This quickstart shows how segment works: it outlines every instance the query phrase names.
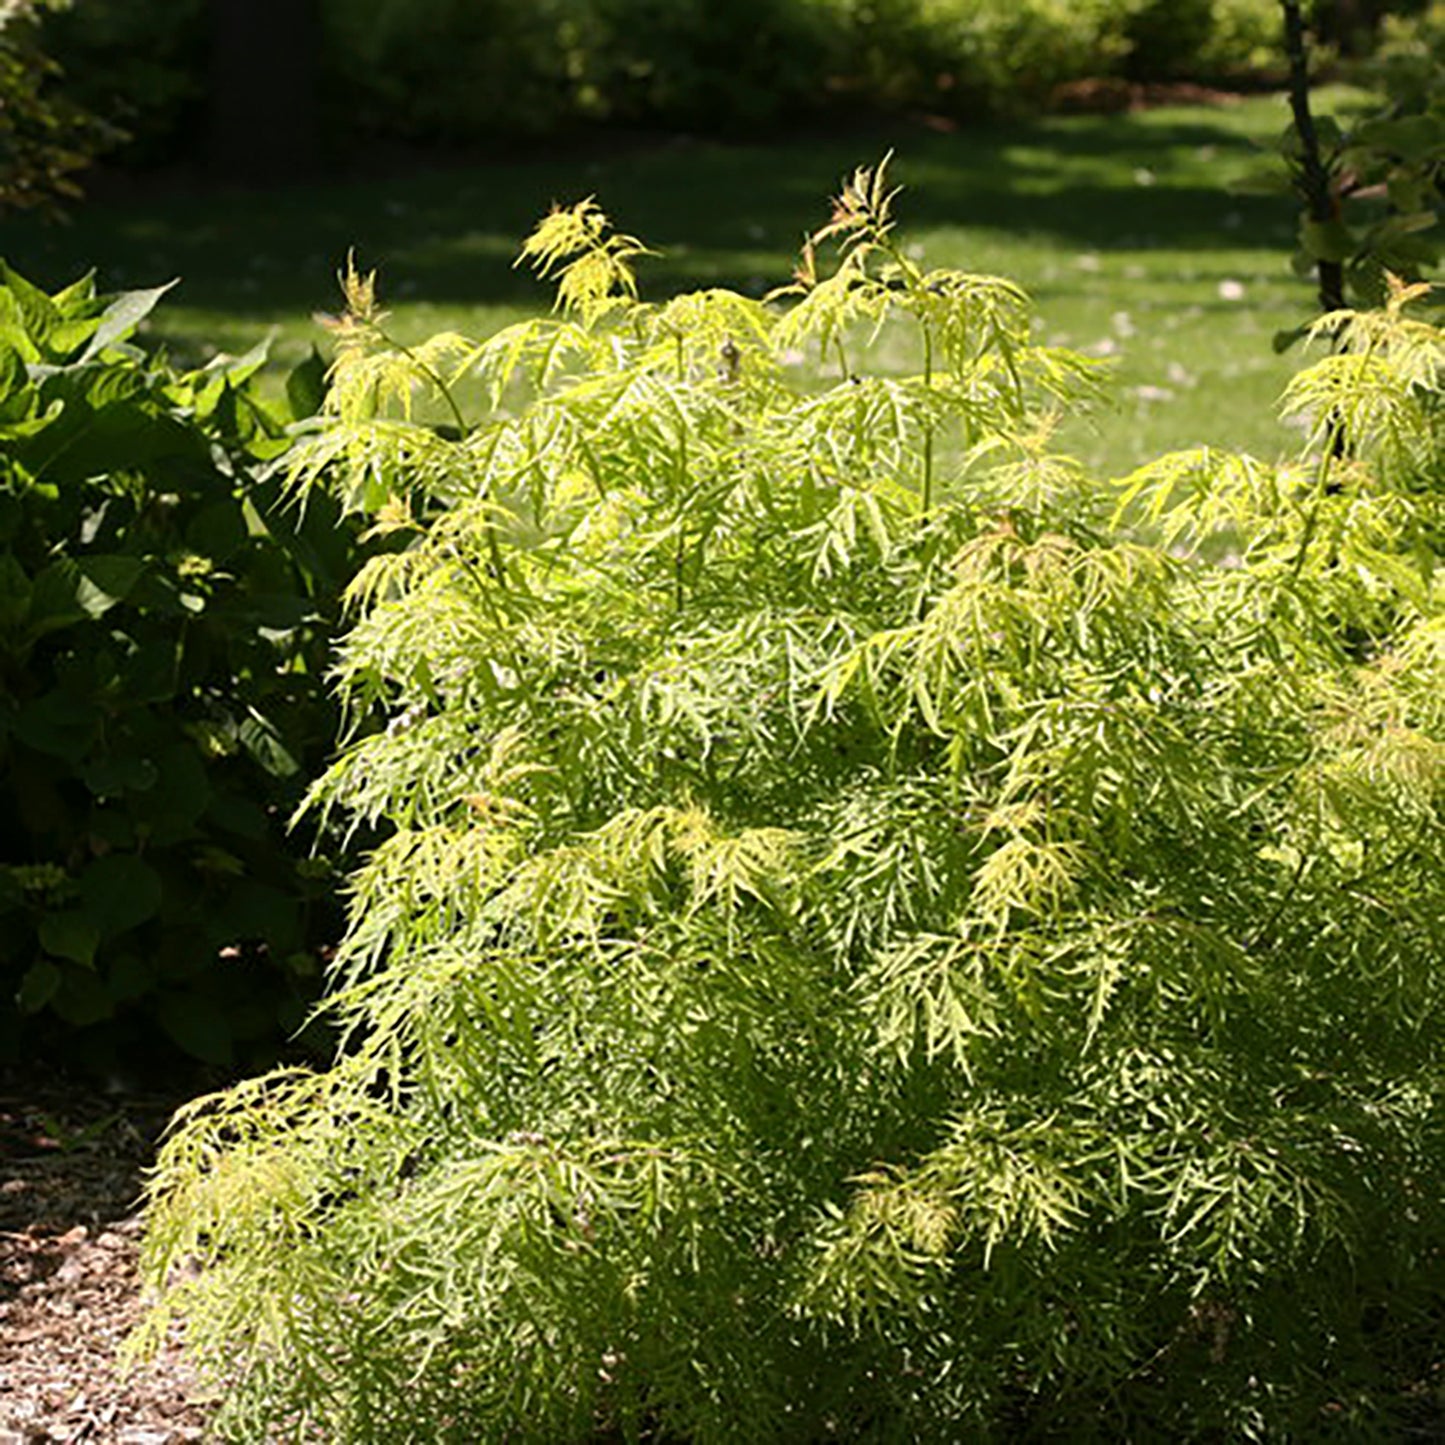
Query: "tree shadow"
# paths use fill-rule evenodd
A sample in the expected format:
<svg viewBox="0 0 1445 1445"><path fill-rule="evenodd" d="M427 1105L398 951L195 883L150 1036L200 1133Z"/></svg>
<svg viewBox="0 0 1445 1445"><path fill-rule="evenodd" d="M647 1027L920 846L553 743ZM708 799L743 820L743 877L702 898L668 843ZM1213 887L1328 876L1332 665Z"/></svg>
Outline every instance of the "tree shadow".
<svg viewBox="0 0 1445 1445"><path fill-rule="evenodd" d="M97 263L107 289L182 278L175 303L257 319L331 305L337 266L353 246L361 266L381 268L383 294L445 306L489 304L536 308L550 293L513 264L519 242L551 204L594 194L618 224L664 254L644 270L651 296L713 284L756 290L786 279L803 233L826 219L828 198L851 169L897 151L896 176L908 188L898 207L904 229L975 228L1048 238L1086 250L1237 248L1245 241L1284 248L1290 233L1290 205L1283 197L1225 193L1226 186L1259 162L1260 147L1228 113L1195 109L1164 115L1053 118L941 135L916 124L792 134L774 142L746 144L632 137L583 151L530 158L446 157L313 183L257 189L209 186L199 174L110 184L63 228L11 221L2 246L14 266L44 284L57 287Z"/></svg>

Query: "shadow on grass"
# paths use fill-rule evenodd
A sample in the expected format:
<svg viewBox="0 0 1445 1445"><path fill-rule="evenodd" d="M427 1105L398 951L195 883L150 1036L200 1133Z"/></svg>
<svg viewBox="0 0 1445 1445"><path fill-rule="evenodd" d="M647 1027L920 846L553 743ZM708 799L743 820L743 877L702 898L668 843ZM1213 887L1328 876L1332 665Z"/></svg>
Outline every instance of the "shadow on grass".
<svg viewBox="0 0 1445 1445"><path fill-rule="evenodd" d="M50 228L27 220L8 224L0 248L19 270L55 287L94 265L107 289L183 278L174 300L188 307L259 320L332 304L335 268L353 245L362 265L382 268L384 291L439 307L490 304L537 308L550 293L511 264L519 242L550 204L594 193L619 225L665 253L645 270L650 295L719 283L755 290L787 278L803 231L823 220L841 175L895 148L897 178L908 187L901 214L910 231L955 226L1034 236L1081 249L1144 248L1206 252L1212 248L1284 244L1289 234L1289 205L1277 197L1226 194L1226 187L1259 163L1260 146L1277 128L1276 102L1263 98L1228 107L1065 118L940 135L918 126L793 135L774 143L741 145L671 139L621 142L571 158L437 160L420 167L263 190L211 189L194 179L106 185L106 196L80 207L70 225Z"/></svg>

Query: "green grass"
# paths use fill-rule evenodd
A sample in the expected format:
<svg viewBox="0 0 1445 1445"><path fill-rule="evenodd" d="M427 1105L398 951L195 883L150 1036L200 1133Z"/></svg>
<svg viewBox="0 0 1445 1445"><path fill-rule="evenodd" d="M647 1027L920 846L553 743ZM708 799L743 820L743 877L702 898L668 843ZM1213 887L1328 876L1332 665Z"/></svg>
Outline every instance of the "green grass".
<svg viewBox="0 0 1445 1445"><path fill-rule="evenodd" d="M644 293L653 296L708 283L760 292L787 279L802 232L819 223L843 173L895 147L905 239L933 262L1010 276L1035 297L1043 339L1114 357L1117 403L1091 423L1071 423L1061 443L1101 471L1118 473L1163 450L1202 442L1277 456L1298 442L1275 418L1274 404L1299 355L1275 356L1270 338L1309 317L1312 289L1289 270L1295 211L1289 198L1233 190L1262 167L1287 114L1282 97L1257 97L1230 105L1162 108L1133 115L1070 117L942 135L919 126L790 137L755 145L682 141L615 147L582 157L478 162L264 191L202 190L156 185L88 203L65 228L11 222L2 249L22 272L56 286L95 265L108 289L182 278L155 318L153 334L182 362L245 349L273 329L277 367L296 361L325 336L310 316L336 304L335 271L353 245L361 266L378 268L394 331L408 341L445 327L478 336L550 303L547 291L511 265L518 243L549 204L594 193L618 224L665 253L643 267Z"/></svg>

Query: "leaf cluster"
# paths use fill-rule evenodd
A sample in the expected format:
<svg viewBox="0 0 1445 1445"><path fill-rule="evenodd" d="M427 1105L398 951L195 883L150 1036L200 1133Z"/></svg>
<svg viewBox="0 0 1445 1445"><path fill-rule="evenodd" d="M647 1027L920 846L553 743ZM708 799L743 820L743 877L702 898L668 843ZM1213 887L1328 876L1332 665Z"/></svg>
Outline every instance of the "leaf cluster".
<svg viewBox="0 0 1445 1445"><path fill-rule="evenodd" d="M403 544L359 571L333 675L345 706L391 722L350 742L312 790L310 807L391 829L351 880L351 920L328 1006L347 1038L331 1071L269 1077L194 1105L165 1146L151 1188L147 1272L162 1294L151 1331L182 1313L196 1354L232 1381L223 1427L242 1439L311 1428L334 1440L1272 1438L1405 1429L1438 1353L1445 1113L1441 1076L1445 641L1440 604L1440 332L1397 309L1350 318L1346 352L1301 375L1289 404L1325 418L1355 408L1355 452L1278 466L1200 452L1172 455L1109 487L1048 452L1050 413L1086 404L1095 382L1083 360L1035 345L1025 298L1005 280L926 269L898 245L885 169L855 173L809 246L787 309L712 290L649 305L625 278L473 347L452 338L403 352L375 324L338 361L323 429L292 461L297 486L329 485ZM547 219L527 250L559 267L617 255L591 203ZM870 337L895 325L916 333L927 365L912 377L872 375ZM466 378L489 398L477 421L428 424L427 399ZM805 391L788 359L807 346L838 360L836 381Z"/></svg>
<svg viewBox="0 0 1445 1445"><path fill-rule="evenodd" d="M100 153L124 139L123 133L107 124L56 87L62 72L44 46L40 23L42 11L60 9L66 0L5 0L0 6L0 215L6 210L37 209L56 215L64 202L76 199L80 193L74 177Z"/></svg>
<svg viewBox="0 0 1445 1445"><path fill-rule="evenodd" d="M5 1050L55 1035L107 1067L144 1057L156 1034L207 1063L227 1063L249 1048L266 1056L300 1022L316 989L318 928L327 927L328 866L284 834L306 773L318 766L337 724L323 675L341 585L359 558L355 531L324 496L303 513L287 503L275 463L287 448L292 415L260 403L251 384L265 348L183 375L131 339L168 287L101 297L88 276L51 297L0 263L0 940ZM325 383L319 357L292 376L292 412L315 409Z"/></svg>

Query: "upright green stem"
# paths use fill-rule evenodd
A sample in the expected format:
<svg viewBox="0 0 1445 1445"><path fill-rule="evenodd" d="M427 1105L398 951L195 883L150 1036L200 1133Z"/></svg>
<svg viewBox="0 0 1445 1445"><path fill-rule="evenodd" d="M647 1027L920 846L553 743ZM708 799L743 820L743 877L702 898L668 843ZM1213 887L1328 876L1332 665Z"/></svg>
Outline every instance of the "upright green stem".
<svg viewBox="0 0 1445 1445"><path fill-rule="evenodd" d="M934 463L934 429L931 419L925 425L923 461L924 470L923 481L923 512L931 511ZM924 388L931 390L933 369L933 346L931 332L926 322L922 322L924 349Z"/></svg>
<svg viewBox="0 0 1445 1445"><path fill-rule="evenodd" d="M413 350L378 328L380 338L406 358L436 389L452 414L461 440L466 440L471 430L457 403L450 387L437 371L419 358ZM489 519L486 528L486 539L492 573L498 584L505 588L506 584L505 566L495 526Z"/></svg>
<svg viewBox="0 0 1445 1445"><path fill-rule="evenodd" d="M1317 530L1324 499L1330 492L1329 475L1334 459L1341 453L1340 440L1340 428L1333 426L1319 461L1312 505L1307 518L1295 560L1291 569L1291 577L1296 579L1301 575L1307 555L1312 546Z"/></svg>
<svg viewBox="0 0 1445 1445"><path fill-rule="evenodd" d="M675 602L676 608L680 613L685 603L685 592L684 573L686 542L685 513L680 504L677 514L677 532L674 562ZM688 456L686 430L680 430L677 459L677 479L679 503L685 494Z"/></svg>
<svg viewBox="0 0 1445 1445"><path fill-rule="evenodd" d="M438 391L453 416L461 438L465 439L471 430L459 408L450 387L435 369L421 360L412 349L383 332L378 332L382 340L406 357L411 363Z"/></svg>
<svg viewBox="0 0 1445 1445"><path fill-rule="evenodd" d="M1281 0L1290 73L1289 96L1301 153L1298 188L1305 201L1309 218L1317 224L1328 224L1338 219L1338 210L1329 172L1324 162L1311 108L1308 57L1304 23L1299 0ZM1344 270L1341 262L1320 256L1316 258L1319 303L1323 312L1329 314L1345 309ZM1343 455L1348 445L1348 439L1342 426L1332 429L1331 449L1335 455Z"/></svg>

